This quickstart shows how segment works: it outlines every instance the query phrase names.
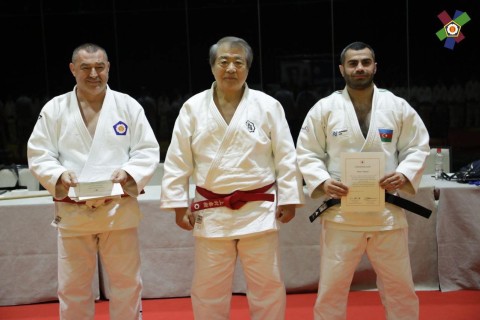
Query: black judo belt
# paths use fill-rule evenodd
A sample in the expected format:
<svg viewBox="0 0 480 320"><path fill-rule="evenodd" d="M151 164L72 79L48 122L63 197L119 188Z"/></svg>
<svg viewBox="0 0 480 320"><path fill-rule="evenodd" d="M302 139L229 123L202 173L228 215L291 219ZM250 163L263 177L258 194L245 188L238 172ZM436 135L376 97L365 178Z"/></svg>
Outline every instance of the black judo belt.
<svg viewBox="0 0 480 320"><path fill-rule="evenodd" d="M428 219L432 212L432 210L417 204L413 202L395 195L389 193L385 193L385 201L395 205L416 214ZM309 216L310 222L313 222L317 218L327 209L334 205L341 203L340 199L329 199L316 209L314 213Z"/></svg>

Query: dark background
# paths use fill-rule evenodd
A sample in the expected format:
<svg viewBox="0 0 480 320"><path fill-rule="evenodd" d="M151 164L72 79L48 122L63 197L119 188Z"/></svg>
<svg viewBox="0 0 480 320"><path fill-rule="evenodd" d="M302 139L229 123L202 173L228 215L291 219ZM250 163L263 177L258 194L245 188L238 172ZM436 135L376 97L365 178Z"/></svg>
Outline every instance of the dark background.
<svg viewBox="0 0 480 320"><path fill-rule="evenodd" d="M480 0L439 1L435 0L352 1L342 0L309 1L289 0L226 0L220 1L158 0L82 0L17 0L0 2L1 68L0 89L0 164L26 164L26 144L40 109L50 98L71 90L75 83L68 67L73 49L83 42L94 42L106 48L111 64L109 85L112 89L129 93L143 105L161 146L162 160L169 144L172 127L180 106L189 96L210 87L213 79L208 62L208 48L221 37L231 35L242 37L249 42L256 55L247 81L250 87L262 90L278 98L284 106L294 139L298 136L299 127L308 109L319 99L345 85L338 71L339 52L352 41L364 41L375 49L378 67L375 83L407 99L420 114L430 132L432 146L450 146L453 170L480 158L480 27ZM444 47L435 34L443 25L437 16L444 9L452 18L456 10L467 12L471 20L460 29L466 38L451 50Z"/></svg>

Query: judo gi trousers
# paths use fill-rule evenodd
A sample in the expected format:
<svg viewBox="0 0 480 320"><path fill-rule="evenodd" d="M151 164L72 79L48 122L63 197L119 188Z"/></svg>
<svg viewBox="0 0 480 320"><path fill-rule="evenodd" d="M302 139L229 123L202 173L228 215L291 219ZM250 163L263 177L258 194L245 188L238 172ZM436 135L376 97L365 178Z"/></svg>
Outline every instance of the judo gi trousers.
<svg viewBox="0 0 480 320"><path fill-rule="evenodd" d="M281 277L279 262L279 239L278 232L270 232L251 236L243 237L239 239L216 239L199 237L195 237L195 269L191 293L192 303L194 314L196 320L228 320L230 316L230 306L234 271L237 255L240 259L247 286L246 293L252 320L281 320L285 319L286 296L285 287Z"/></svg>
<svg viewBox="0 0 480 320"><path fill-rule="evenodd" d="M419 302L414 287L411 270L408 246L408 228L385 231L363 232L332 229L323 225L320 243L321 250L320 277L318 293L314 309L314 320L345 320L348 296L352 279L356 268L359 263L365 251L377 275L377 285L385 311L387 320L417 320L419 316Z"/></svg>
<svg viewBox="0 0 480 320"><path fill-rule="evenodd" d="M136 228L122 230L118 230L97 234L73 237L64 237L58 236L58 279L59 283L58 292L60 304L60 320L93 320L95 312L95 298L93 294L92 285L97 263L97 251L100 256L102 265L108 274L110 295L109 306L110 320L136 320L141 319L141 294L142 284L140 276L140 265L139 242Z"/></svg>

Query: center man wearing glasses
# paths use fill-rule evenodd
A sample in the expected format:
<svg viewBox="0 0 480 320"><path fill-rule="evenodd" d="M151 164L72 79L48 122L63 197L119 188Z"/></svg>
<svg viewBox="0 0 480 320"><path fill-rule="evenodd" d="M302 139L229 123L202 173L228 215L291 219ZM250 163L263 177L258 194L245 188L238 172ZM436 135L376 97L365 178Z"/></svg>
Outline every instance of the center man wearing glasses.
<svg viewBox="0 0 480 320"><path fill-rule="evenodd" d="M173 131L172 139L164 164L165 173L162 182L161 207L175 209L177 225L186 230L192 230L195 237L195 266L191 294L195 319L229 319L233 277L237 255L241 261L247 284L247 295L252 319L284 319L286 295L284 283L280 271L279 238L278 232L282 223L289 222L295 215L295 207L303 202L302 179L297 167L294 143L281 105L278 101L262 92L248 88L246 81L253 58L252 48L242 38L224 37L210 48L210 64L215 80L209 89L195 95L182 106ZM196 186L194 201L190 204L188 189L190 176Z"/></svg>

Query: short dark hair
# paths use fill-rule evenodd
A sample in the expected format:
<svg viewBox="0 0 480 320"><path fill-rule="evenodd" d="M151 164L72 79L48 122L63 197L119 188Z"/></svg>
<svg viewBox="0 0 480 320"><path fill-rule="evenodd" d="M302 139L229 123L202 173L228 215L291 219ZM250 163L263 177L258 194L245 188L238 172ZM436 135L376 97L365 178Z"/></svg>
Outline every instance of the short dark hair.
<svg viewBox="0 0 480 320"><path fill-rule="evenodd" d="M253 52L249 44L244 40L240 38L232 36L229 36L222 38L216 43L211 46L209 52L209 58L210 66L213 67L215 63L217 56L218 47L224 43L228 43L234 47L240 47L244 49L246 57L246 61L247 69L250 69L253 59Z"/></svg>
<svg viewBox="0 0 480 320"><path fill-rule="evenodd" d="M93 43L85 43L81 45L74 49L72 56L72 63L74 63L78 55L79 51L84 50L89 53L93 53L99 51L99 50L103 51L104 54L107 61L108 61L108 56L105 49L98 45Z"/></svg>
<svg viewBox="0 0 480 320"><path fill-rule="evenodd" d="M354 50L356 51L361 50L367 48L371 51L374 62L375 60L375 54L373 48L369 45L363 42L357 41L346 46L342 51L340 55L340 64L343 65L345 61L345 56L347 51L350 50Z"/></svg>

